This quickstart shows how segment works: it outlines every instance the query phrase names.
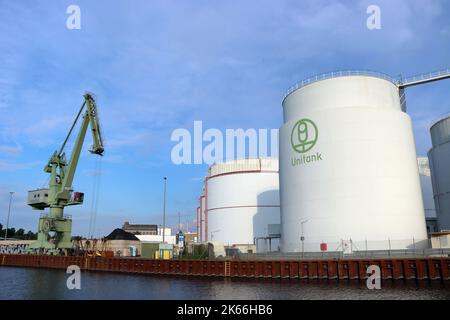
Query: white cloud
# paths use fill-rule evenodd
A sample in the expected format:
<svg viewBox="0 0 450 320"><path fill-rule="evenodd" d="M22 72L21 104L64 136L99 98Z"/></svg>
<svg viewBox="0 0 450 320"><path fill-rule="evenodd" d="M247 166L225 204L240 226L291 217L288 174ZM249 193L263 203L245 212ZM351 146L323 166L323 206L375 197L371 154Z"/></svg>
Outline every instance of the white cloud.
<svg viewBox="0 0 450 320"><path fill-rule="evenodd" d="M39 166L43 166L43 162L41 161L33 161L24 163L20 163L12 161L8 161L2 160L0 158L0 172L12 172L17 171L26 170Z"/></svg>
<svg viewBox="0 0 450 320"><path fill-rule="evenodd" d="M17 145L16 146L0 145L0 156L8 155L11 156L19 155L22 153L23 149L21 146Z"/></svg>

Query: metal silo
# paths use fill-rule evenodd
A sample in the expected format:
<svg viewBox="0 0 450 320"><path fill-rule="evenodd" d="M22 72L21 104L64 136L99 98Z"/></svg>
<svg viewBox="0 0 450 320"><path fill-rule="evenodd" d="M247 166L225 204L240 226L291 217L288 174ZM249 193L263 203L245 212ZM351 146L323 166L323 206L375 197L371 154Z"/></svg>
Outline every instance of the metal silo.
<svg viewBox="0 0 450 320"><path fill-rule="evenodd" d="M207 231L205 240L223 241L224 245L241 245L245 246L257 244L257 250L260 252L269 250L269 242L271 246L271 251L278 250L279 239L272 238L268 225L280 224L279 183L279 177L278 160L272 159L247 159L241 160L229 161L211 166L205 182L206 224Z"/></svg>
<svg viewBox="0 0 450 320"><path fill-rule="evenodd" d="M283 100L284 124L280 131L280 191L281 213L281 248L283 252L303 251L342 251L350 243L354 250L366 250L416 248L427 246L424 210L411 119L402 109L397 84L387 76L367 72L340 72L308 79L292 88Z"/></svg>
<svg viewBox="0 0 450 320"><path fill-rule="evenodd" d="M434 198L438 221L438 226L440 230L450 230L450 115L447 115L433 124L430 129L432 142L432 147L428 154L430 165L433 187L433 192Z"/></svg>

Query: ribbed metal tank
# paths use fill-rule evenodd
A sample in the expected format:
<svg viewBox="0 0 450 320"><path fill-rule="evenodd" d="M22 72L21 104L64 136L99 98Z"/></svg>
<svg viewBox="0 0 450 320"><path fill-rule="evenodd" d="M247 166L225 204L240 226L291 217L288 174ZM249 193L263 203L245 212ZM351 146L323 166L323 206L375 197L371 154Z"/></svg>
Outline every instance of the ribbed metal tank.
<svg viewBox="0 0 450 320"><path fill-rule="evenodd" d="M258 252L269 250L268 242L263 239L269 237L269 224L280 224L279 183L279 173L278 160L272 159L247 159L225 162L211 166L205 182L205 188L207 231L207 240L222 241L226 245L244 245L258 243ZM271 251L278 250L279 239L272 239L271 244Z"/></svg>
<svg viewBox="0 0 450 320"><path fill-rule="evenodd" d="M431 127L430 130L432 142L432 147L428 154L431 172L433 187L433 193L437 215L439 229L444 230L450 230L450 114L436 121Z"/></svg>
<svg viewBox="0 0 450 320"><path fill-rule="evenodd" d="M283 100L284 124L280 130L280 192L281 214L281 249L285 252L334 250L342 250L350 244L354 250L369 250L416 248L427 246L425 220L413 132L410 118L402 109L397 85L384 76L360 73L342 73L329 77L319 77L304 82L294 88Z"/></svg>

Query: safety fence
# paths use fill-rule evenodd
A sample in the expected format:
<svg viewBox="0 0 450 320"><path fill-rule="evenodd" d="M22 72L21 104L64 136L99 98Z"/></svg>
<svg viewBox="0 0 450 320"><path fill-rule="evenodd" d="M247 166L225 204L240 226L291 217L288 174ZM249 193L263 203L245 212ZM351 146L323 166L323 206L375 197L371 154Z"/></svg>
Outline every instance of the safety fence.
<svg viewBox="0 0 450 320"><path fill-rule="evenodd" d="M240 253L237 257L241 259L297 259L301 258L307 259L350 258L354 257L359 258L397 258L431 257L435 256L450 257L450 243L447 243L447 238L441 237L433 239L397 239L393 240L389 238L382 240L366 240L354 241L351 239L332 242L323 242L299 241L295 243L291 242L285 242L284 245L285 252L280 252L279 248L272 247L272 251L266 251L267 246L262 246L257 243L257 253Z"/></svg>
<svg viewBox="0 0 450 320"><path fill-rule="evenodd" d="M352 253L345 253L342 251L314 252L286 252L288 253L278 252L250 253L241 253L234 256L234 259L242 260L246 261L251 260L315 260L338 259L388 259L397 258L401 259L412 258L432 258L441 257L445 258L450 257L450 249L418 249L414 250L406 249L401 250L381 250L359 251L352 251Z"/></svg>
<svg viewBox="0 0 450 320"><path fill-rule="evenodd" d="M382 279L396 279L437 280L446 281L450 280L450 258L393 259L358 259L308 260L287 261L283 260L261 261L221 260L157 260L134 258L112 258L57 256L31 255L2 255L0 257L0 266L32 267L43 268L65 269L69 266L76 265L82 270L91 271L101 271L143 274L152 274L190 276L240 277L253 278L319 279L358 280L366 279L369 275L368 270L369 266L379 266Z"/></svg>

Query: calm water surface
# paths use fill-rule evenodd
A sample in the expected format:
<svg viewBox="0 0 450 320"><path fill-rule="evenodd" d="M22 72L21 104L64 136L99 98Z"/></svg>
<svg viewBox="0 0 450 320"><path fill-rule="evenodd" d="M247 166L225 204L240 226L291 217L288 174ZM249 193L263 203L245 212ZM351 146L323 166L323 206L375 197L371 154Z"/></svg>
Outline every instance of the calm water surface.
<svg viewBox="0 0 450 320"><path fill-rule="evenodd" d="M450 282L444 285L439 282L406 282L401 281L391 282L383 282L382 290L367 290L364 281L324 281L236 279L173 277L142 275L130 275L113 273L91 272L81 272L81 290L67 290L66 282L69 275L63 270L53 270L9 267L0 267L0 299L153 299L184 299L188 300L211 299L248 299L252 300L265 299L365 299L450 299Z"/></svg>

